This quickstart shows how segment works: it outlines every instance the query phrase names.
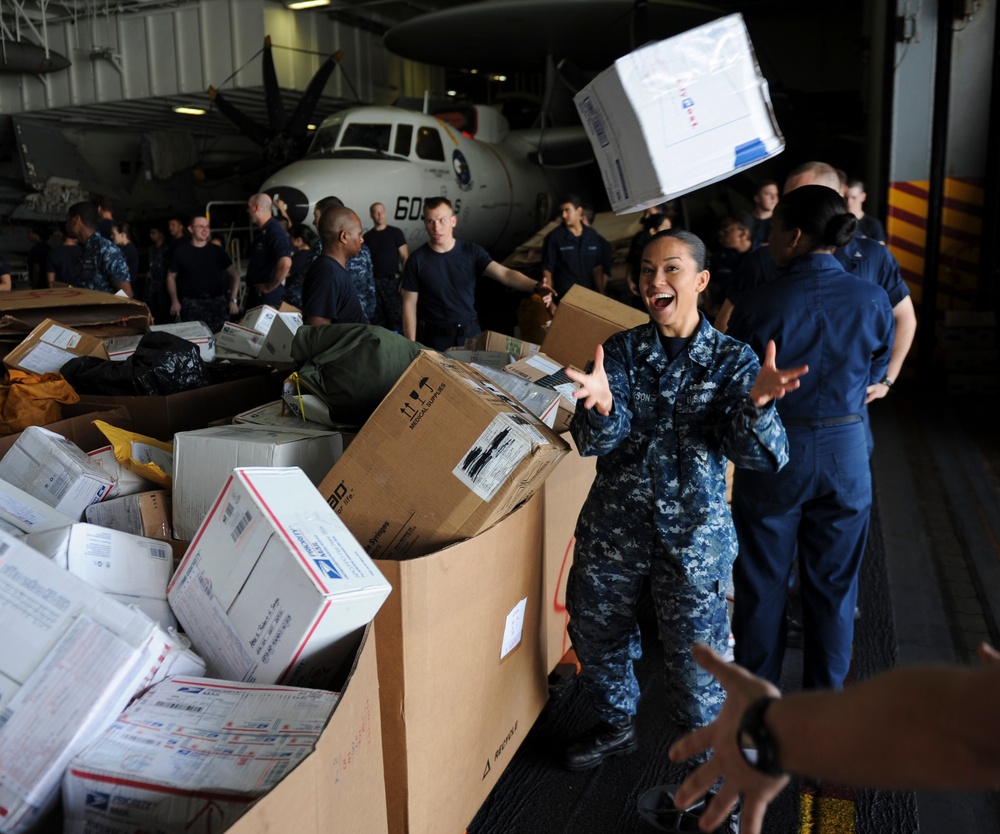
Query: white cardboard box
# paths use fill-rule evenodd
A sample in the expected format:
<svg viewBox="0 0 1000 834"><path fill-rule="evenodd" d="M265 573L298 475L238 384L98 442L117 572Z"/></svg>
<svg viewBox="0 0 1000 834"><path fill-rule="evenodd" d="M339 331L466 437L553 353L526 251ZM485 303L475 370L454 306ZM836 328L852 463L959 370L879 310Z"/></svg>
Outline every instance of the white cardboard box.
<svg viewBox="0 0 1000 834"><path fill-rule="evenodd" d="M308 431L241 424L215 427L176 434L174 440L175 473L173 495L173 535L182 540L191 540L198 529L223 485L236 467L299 467L314 485L324 478L343 452L343 440L338 432L319 433Z"/></svg>
<svg viewBox="0 0 1000 834"><path fill-rule="evenodd" d="M209 673L229 680L302 686L323 686L355 644L351 638L371 620L391 590L387 581L302 471L294 468L236 468L198 531L168 587L168 601L198 651L207 660Z"/></svg>
<svg viewBox="0 0 1000 834"><path fill-rule="evenodd" d="M301 313L293 312L277 313L268 330L264 343L258 354L258 358L266 361L281 362L292 362L291 348L295 333L303 323Z"/></svg>
<svg viewBox="0 0 1000 834"><path fill-rule="evenodd" d="M88 505L103 500L115 485L112 476L88 458L86 454L66 438L40 427L33 426L24 430L14 445L0 461L0 478L16 486L77 521L81 520Z"/></svg>
<svg viewBox="0 0 1000 834"><path fill-rule="evenodd" d="M233 425L249 424L281 428L288 428L324 432L329 432L330 426L305 420L292 412L282 400L277 400L244 412L233 417Z"/></svg>
<svg viewBox="0 0 1000 834"><path fill-rule="evenodd" d="M668 39L644 46L621 58L573 97L598 161L613 210L620 214L640 210L686 193L750 167L783 151L784 141L772 111L767 84L760 71L741 14L732 14Z"/></svg>
<svg viewBox="0 0 1000 834"><path fill-rule="evenodd" d="M246 328L254 330L266 336L272 325L279 315L279 310L267 305L263 305L248 310L240 321L240 325Z"/></svg>
<svg viewBox="0 0 1000 834"><path fill-rule="evenodd" d="M143 684L154 676L161 665L158 627L140 612L124 606L52 562L21 541L0 533L0 632L8 637L0 643L0 709L5 717L0 732L0 832L16 831L29 825L53 805L65 766L77 753L109 725Z"/></svg>
<svg viewBox="0 0 1000 834"><path fill-rule="evenodd" d="M173 572L172 548L164 541L135 535L87 523L76 523L69 527L32 534L26 537L26 543L65 569L126 605L136 605L164 628L175 628L177 623L166 604L166 588Z"/></svg>
<svg viewBox="0 0 1000 834"><path fill-rule="evenodd" d="M232 683L185 676L160 683L132 705L85 750L72 761L62 782L66 833L156 831L165 834L214 834L231 826L251 805L312 753L340 696L320 690Z"/></svg>
<svg viewBox="0 0 1000 834"><path fill-rule="evenodd" d="M26 534L64 527L74 523L75 519L70 518L47 504L15 486L0 480L0 522L5 530L20 538Z"/></svg>
<svg viewBox="0 0 1000 834"><path fill-rule="evenodd" d="M161 331L170 333L197 345L202 359L207 362L213 362L216 357L216 349L215 336L207 325L200 321L189 321L187 322L178 322L161 325L154 325L149 328L149 332Z"/></svg>
<svg viewBox="0 0 1000 834"><path fill-rule="evenodd" d="M258 331L227 321L217 335L216 342L220 359L233 354L237 357L256 358L263 346L266 336Z"/></svg>

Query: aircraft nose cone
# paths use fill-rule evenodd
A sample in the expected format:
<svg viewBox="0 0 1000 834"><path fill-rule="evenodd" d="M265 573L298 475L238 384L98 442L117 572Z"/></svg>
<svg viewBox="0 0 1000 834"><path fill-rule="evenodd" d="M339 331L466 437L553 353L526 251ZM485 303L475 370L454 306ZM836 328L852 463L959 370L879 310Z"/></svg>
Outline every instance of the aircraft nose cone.
<svg viewBox="0 0 1000 834"><path fill-rule="evenodd" d="M279 199L285 202L290 220L293 225L306 222L309 215L310 202L308 197L300 190L288 186L274 185L266 188L265 193L269 194L275 202Z"/></svg>

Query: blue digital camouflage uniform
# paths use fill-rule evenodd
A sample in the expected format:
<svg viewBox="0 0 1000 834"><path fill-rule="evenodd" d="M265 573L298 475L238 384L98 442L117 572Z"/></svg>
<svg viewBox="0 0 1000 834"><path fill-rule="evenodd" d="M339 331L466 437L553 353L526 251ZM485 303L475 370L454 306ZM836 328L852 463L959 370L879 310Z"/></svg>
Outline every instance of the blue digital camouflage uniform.
<svg viewBox="0 0 1000 834"><path fill-rule="evenodd" d="M346 264L346 268L350 275L363 310L369 322L373 324L382 324L383 318L378 314L374 275L374 269L370 252L367 245L363 244L357 256L348 260ZM322 240L317 240L314 244L312 250L313 256L310 265L322 254Z"/></svg>
<svg viewBox="0 0 1000 834"><path fill-rule="evenodd" d="M760 368L750 348L716 331L702 315L697 333L673 362L668 361L653 322L612 336L605 344L605 366L615 404L609 417L578 405L570 430L582 455L599 455L596 479L581 512L576 529L577 544L567 590L570 635L582 667L582 683L600 719L613 723L635 713L640 692L631 663L641 655L635 609L642 578L649 575L665 654L672 715L680 730L704 725L714 719L725 697L721 687L692 661L691 646L699 640L724 653L729 633L725 594L728 576L737 552L736 536L725 498L726 457L743 467L775 472L788 460L786 435L773 405L758 409L747 398Z"/></svg>
<svg viewBox="0 0 1000 834"><path fill-rule="evenodd" d="M116 285L125 282L131 282L131 276L121 249L95 231L84 245L80 263L79 276L76 286L93 290L112 293L117 291Z"/></svg>

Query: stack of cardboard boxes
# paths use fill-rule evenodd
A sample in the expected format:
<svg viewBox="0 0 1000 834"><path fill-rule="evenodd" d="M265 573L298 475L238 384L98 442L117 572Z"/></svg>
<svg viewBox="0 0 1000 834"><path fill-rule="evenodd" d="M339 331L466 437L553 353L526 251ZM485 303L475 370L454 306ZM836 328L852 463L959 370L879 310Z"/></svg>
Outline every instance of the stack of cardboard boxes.
<svg viewBox="0 0 1000 834"><path fill-rule="evenodd" d="M282 374L162 397L85 397L68 420L0 442L0 543L12 548L0 554L1 622L20 635L27 609L9 600L42 587L62 631L40 643L31 664L8 668L0 651L0 702L44 686L68 702L43 763L14 768L11 755L0 755L0 783L15 785L0 795L0 806L29 821L43 817L62 783L65 831L143 829L201 831L331 830L338 825L369 833L461 831L473 818L545 705L548 675L569 648L564 596L576 515L593 480L594 464L513 394L519 384L541 387L551 422L563 403L558 429L567 427L571 392L554 379L565 363L582 368L607 334L637 323L634 311L576 289L565 296L544 349L489 332L468 348L502 357L483 371L448 354L421 353L356 435L301 421L275 400ZM95 419L169 443L171 489L155 488L88 425ZM54 319L13 353L101 350ZM14 719L0 730L0 750L38 741L25 708L15 701ZM284 314L273 310L266 333L282 332ZM68 655L74 655L70 679L55 681Z"/></svg>

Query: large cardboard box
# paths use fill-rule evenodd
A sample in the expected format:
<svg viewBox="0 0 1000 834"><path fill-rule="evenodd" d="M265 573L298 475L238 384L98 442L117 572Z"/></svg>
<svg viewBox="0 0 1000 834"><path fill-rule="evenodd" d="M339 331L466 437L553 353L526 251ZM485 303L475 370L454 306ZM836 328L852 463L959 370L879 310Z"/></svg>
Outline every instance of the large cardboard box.
<svg viewBox="0 0 1000 834"><path fill-rule="evenodd" d="M62 784L66 834L158 832L162 834L214 834L227 828L247 811L247 807L311 754L336 704L337 694L321 690L230 682L204 678L176 677L158 684L132 703L120 717L70 763Z"/></svg>
<svg viewBox="0 0 1000 834"><path fill-rule="evenodd" d="M783 151L784 141L773 114L766 81L760 71L741 14L732 14L668 39L644 46L621 58L573 97L598 161L612 208L619 214L644 209L742 171Z"/></svg>
<svg viewBox="0 0 1000 834"><path fill-rule="evenodd" d="M541 494L543 505L543 582L542 637L546 671L552 672L572 645L567 630L569 617L566 607L566 587L569 571L573 563L575 544L575 529L578 516L596 475L596 456L580 457L571 436L567 434L566 438L572 450L559 464L543 486Z"/></svg>
<svg viewBox="0 0 1000 834"><path fill-rule="evenodd" d="M332 687L340 692L340 700L313 753L258 802L229 830L229 834L273 834L278 831L299 834L332 834L336 832L356 832L360 834L386 834L387 824L376 643L373 627L369 625L365 630L347 668L339 673Z"/></svg>
<svg viewBox="0 0 1000 834"><path fill-rule="evenodd" d="M111 405L94 406L91 411L63 419L46 425L45 428L67 438L85 452L89 452L107 444L107 438L93 425L93 421L99 419L109 424L127 431L133 430L131 417L125 408ZM0 459L7 453L21 435L20 432L0 438Z"/></svg>
<svg viewBox="0 0 1000 834"><path fill-rule="evenodd" d="M54 288L4 293L0 300L0 327L4 334L24 336L47 319L53 319L64 325L95 334L102 329L110 327L123 335L133 332L142 332L153 323L149 310L141 301L114 294L73 287Z"/></svg>
<svg viewBox="0 0 1000 834"><path fill-rule="evenodd" d="M342 454L343 442L339 433L330 431L323 434L301 429L282 429L244 424L209 428L178 433L174 439L173 534L184 541L192 539L233 470L239 467L299 467L314 485L320 483Z"/></svg>
<svg viewBox="0 0 1000 834"><path fill-rule="evenodd" d="M268 373L173 394L156 396L104 395L83 394L79 403L63 407L64 416L73 416L108 407L125 407L130 414L135 432L169 442L176 432L202 428L210 421L220 419L275 399L280 395L283 375L274 373Z"/></svg>
<svg viewBox="0 0 1000 834"><path fill-rule="evenodd" d="M196 535L168 587L168 602L198 651L206 658L210 675L236 681L324 687L353 648L353 637L371 621L391 589L388 583L300 469L291 468L236 468Z"/></svg>
<svg viewBox="0 0 1000 834"><path fill-rule="evenodd" d="M475 368L425 350L416 357L318 488L369 554L378 559L417 557L478 533L500 520L537 491L553 467L569 451L566 442Z"/></svg>
<svg viewBox="0 0 1000 834"><path fill-rule="evenodd" d="M597 345L602 344L614 333L644 324L650 320L648 314L575 284L561 299L542 347L545 354L561 364L583 369L593 360Z"/></svg>
<svg viewBox="0 0 1000 834"><path fill-rule="evenodd" d="M4 364L8 367L35 374L58 373L64 364L75 358L93 356L102 359L108 359L102 340L77 330L65 326L51 319L46 319L29 333L19 345L5 356Z"/></svg>
<svg viewBox="0 0 1000 834"><path fill-rule="evenodd" d="M503 521L475 538L413 560L376 562L394 587L391 595L376 618L380 696L389 830L395 834L434 834L463 831L497 782L547 701L547 675L539 639L541 579L541 500L536 496Z"/></svg>

